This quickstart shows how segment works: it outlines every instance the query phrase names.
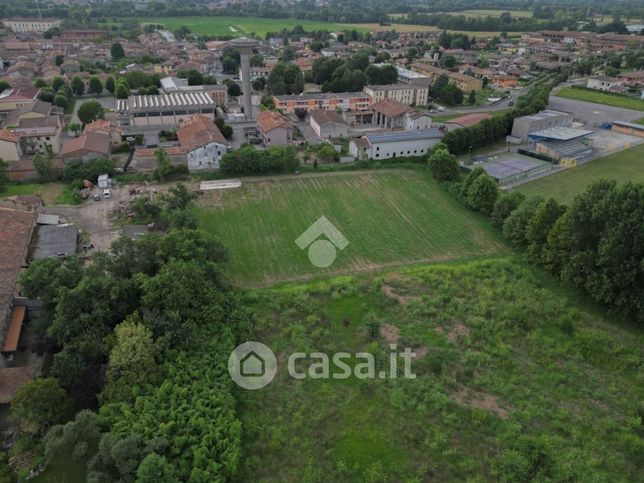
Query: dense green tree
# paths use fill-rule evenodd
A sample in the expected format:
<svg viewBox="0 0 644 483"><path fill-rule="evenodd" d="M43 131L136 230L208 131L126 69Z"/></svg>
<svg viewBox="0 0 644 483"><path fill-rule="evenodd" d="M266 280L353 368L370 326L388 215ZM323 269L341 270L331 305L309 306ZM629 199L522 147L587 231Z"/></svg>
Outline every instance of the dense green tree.
<svg viewBox="0 0 644 483"><path fill-rule="evenodd" d="M466 203L472 208L488 216L491 214L496 200L498 196L498 187L496 181L486 174L482 174L476 178L468 189L466 199Z"/></svg>
<svg viewBox="0 0 644 483"><path fill-rule="evenodd" d="M67 108L69 104L69 100L66 96L62 95L59 94L54 97L53 104L58 107L65 109Z"/></svg>
<svg viewBox="0 0 644 483"><path fill-rule="evenodd" d="M118 61L125 57L125 52L122 45L118 42L116 42L111 45L110 51L111 55L113 61Z"/></svg>
<svg viewBox="0 0 644 483"><path fill-rule="evenodd" d="M130 95L130 87L125 79L120 78L115 82L115 87L114 94L117 99L127 99Z"/></svg>
<svg viewBox="0 0 644 483"><path fill-rule="evenodd" d="M486 174L485 170L481 166L477 166L470 171L462 183L460 191L460 195L461 199L466 200L468 192L471 186L476 179L482 175Z"/></svg>
<svg viewBox="0 0 644 483"><path fill-rule="evenodd" d="M34 87L38 88L42 88L47 87L47 83L41 78L37 78L33 83Z"/></svg>
<svg viewBox="0 0 644 483"><path fill-rule="evenodd" d="M103 85L99 78L96 76L91 76L89 80L88 88L88 92L91 93L97 94L101 94L103 90Z"/></svg>
<svg viewBox="0 0 644 483"><path fill-rule="evenodd" d="M376 85L382 85L395 84L398 80L398 72L393 65L389 64L379 67L372 64L367 67L365 71L369 80L369 84Z"/></svg>
<svg viewBox="0 0 644 483"><path fill-rule="evenodd" d="M105 89L109 92L113 94L115 90L115 82L113 77L112 76L108 76L105 80Z"/></svg>
<svg viewBox="0 0 644 483"><path fill-rule="evenodd" d="M476 103L476 94L474 90L471 90L468 97L468 104L473 105L477 104Z"/></svg>
<svg viewBox="0 0 644 483"><path fill-rule="evenodd" d="M514 192L501 194L497 199L492 210L491 219L493 225L501 230L505 221L512 211L513 211L525 200L525 196L520 191L512 191Z"/></svg>
<svg viewBox="0 0 644 483"><path fill-rule="evenodd" d="M168 483L178 483L179 481L174 474L174 471L172 467L168 462L166 458L155 453L151 453L143 459L137 470L136 477L137 483L157 483L161 482Z"/></svg>
<svg viewBox="0 0 644 483"><path fill-rule="evenodd" d="M50 145L46 145L46 152L44 156L40 153L36 153L33 158L33 164L37 171L39 176L42 181L50 181L53 177L53 164L54 154L52 149Z"/></svg>
<svg viewBox="0 0 644 483"><path fill-rule="evenodd" d="M529 242L527 238L527 228L530 221L538 208L543 202L543 198L539 197L533 197L525 200L507 217L503 225L503 234L515 248L526 249Z"/></svg>
<svg viewBox="0 0 644 483"><path fill-rule="evenodd" d="M11 87L10 83L4 80L0 80L0 92L1 92Z"/></svg>
<svg viewBox="0 0 644 483"><path fill-rule="evenodd" d="M81 268L81 263L77 257L69 257L64 259L53 257L34 260L29 264L29 269L22 273L20 279L21 291L26 297L33 298L40 298L43 302L46 310L52 312L55 307L61 289L69 289L75 287L78 283L82 275Z"/></svg>
<svg viewBox="0 0 644 483"><path fill-rule="evenodd" d="M61 77L57 76L53 78L52 83L52 89L56 92L58 92L61 87L65 84L65 82Z"/></svg>
<svg viewBox="0 0 644 483"><path fill-rule="evenodd" d="M83 102L78 109L77 114L80 121L84 124L88 124L98 119L102 119L104 116L105 110L99 102L95 100L88 100L90 101Z"/></svg>
<svg viewBox="0 0 644 483"><path fill-rule="evenodd" d="M70 457L76 461L83 461L88 455L89 450L97 445L99 441L101 433L101 424L97 415L93 412L89 410L81 410L76 416L74 420L62 425L53 426L44 437L45 457L47 461L52 461L61 457Z"/></svg>
<svg viewBox="0 0 644 483"><path fill-rule="evenodd" d="M237 83L233 82L229 82L231 83L228 83L228 95L232 97L237 97L241 95L242 91L240 87Z"/></svg>
<svg viewBox="0 0 644 483"><path fill-rule="evenodd" d="M265 77L258 77L258 78L252 81L252 86L253 90L258 91L263 91L266 86L266 82L267 82Z"/></svg>
<svg viewBox="0 0 644 483"><path fill-rule="evenodd" d="M37 378L18 389L12 401L11 405L12 415L27 423L33 432L46 425L57 424L63 421L67 416L71 408L66 393L60 386L57 380L53 378Z"/></svg>
<svg viewBox="0 0 644 483"><path fill-rule="evenodd" d="M85 86L83 80L78 76L74 76L72 79L71 83L71 87L73 92L76 96L80 96L84 93L85 89Z"/></svg>
<svg viewBox="0 0 644 483"><path fill-rule="evenodd" d="M54 97L55 99L55 94L53 89L49 87L47 87L42 89L39 95L39 98L43 101L53 103Z"/></svg>
<svg viewBox="0 0 644 483"><path fill-rule="evenodd" d="M274 67L268 78L266 87L269 93L273 95L294 94L298 94L302 92L304 88L304 81L302 73L298 66L291 64L287 64L283 62L278 62Z"/></svg>
<svg viewBox="0 0 644 483"><path fill-rule="evenodd" d="M565 209L552 198L545 201L536 209L534 214L528 223L526 230L526 239L528 243L528 255L533 262L538 263L544 260L548 234L561 215L564 213Z"/></svg>
<svg viewBox="0 0 644 483"><path fill-rule="evenodd" d="M171 174L172 170L172 166L170 158L166 151L160 148L155 150L155 155L157 166L155 172L155 177L161 182L165 182L166 178Z"/></svg>
<svg viewBox="0 0 644 483"><path fill-rule="evenodd" d="M458 181L459 171L458 165L456 161L456 157L449 152L446 147L441 147L432 151L428 158L428 164L433 177L437 180L442 182L449 181Z"/></svg>
<svg viewBox="0 0 644 483"><path fill-rule="evenodd" d="M190 69L186 70L179 70L176 75L180 78L184 78L188 80L188 84L191 86L204 85L204 77L202 73L195 69Z"/></svg>

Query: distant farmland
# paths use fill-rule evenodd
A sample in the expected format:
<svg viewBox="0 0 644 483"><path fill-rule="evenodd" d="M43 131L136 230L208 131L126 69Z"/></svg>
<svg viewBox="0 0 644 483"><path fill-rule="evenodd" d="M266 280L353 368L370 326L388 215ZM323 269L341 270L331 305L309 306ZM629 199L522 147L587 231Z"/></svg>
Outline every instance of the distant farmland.
<svg viewBox="0 0 644 483"><path fill-rule="evenodd" d="M520 185L515 189L529 196L540 195L546 197L552 197L563 203L569 203L589 185L594 181L601 178L614 180L620 183L628 181L637 182L644 182L644 144L640 145L576 167Z"/></svg>
<svg viewBox="0 0 644 483"><path fill-rule="evenodd" d="M365 27L349 27L345 25L327 22L296 19L280 19L245 17L223 17L207 16L205 17L158 17L142 18L140 22L145 23L161 24L168 30L175 30L182 26L186 26L194 33L202 35L224 36L247 35L254 33L258 36L263 38L267 32L278 32L285 28L292 29L296 26L300 25L307 31L321 30L334 31L341 31L348 28L354 28L365 32L369 29Z"/></svg>

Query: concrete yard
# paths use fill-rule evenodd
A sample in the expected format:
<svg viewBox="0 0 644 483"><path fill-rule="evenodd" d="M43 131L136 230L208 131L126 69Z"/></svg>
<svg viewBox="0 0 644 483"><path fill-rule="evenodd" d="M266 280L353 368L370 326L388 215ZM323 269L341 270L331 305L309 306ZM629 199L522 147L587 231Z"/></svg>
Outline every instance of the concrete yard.
<svg viewBox="0 0 644 483"><path fill-rule="evenodd" d="M598 127L601 122L608 122L616 120L631 121L642 118L644 114L640 111L615 107L607 105L563 98L555 96L550 96L548 108L566 112L574 113L576 120L585 123L588 128Z"/></svg>

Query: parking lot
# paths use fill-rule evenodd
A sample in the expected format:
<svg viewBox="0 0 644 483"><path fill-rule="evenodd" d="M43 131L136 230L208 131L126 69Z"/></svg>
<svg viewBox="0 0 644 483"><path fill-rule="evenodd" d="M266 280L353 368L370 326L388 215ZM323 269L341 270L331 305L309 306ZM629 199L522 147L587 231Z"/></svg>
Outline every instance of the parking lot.
<svg viewBox="0 0 644 483"><path fill-rule="evenodd" d="M644 117L644 112L640 111L581 101L553 96L551 96L549 102L548 108L561 111L573 113L577 121L582 122L586 125L588 129L598 128L601 122L608 122L616 120L627 121L632 121Z"/></svg>

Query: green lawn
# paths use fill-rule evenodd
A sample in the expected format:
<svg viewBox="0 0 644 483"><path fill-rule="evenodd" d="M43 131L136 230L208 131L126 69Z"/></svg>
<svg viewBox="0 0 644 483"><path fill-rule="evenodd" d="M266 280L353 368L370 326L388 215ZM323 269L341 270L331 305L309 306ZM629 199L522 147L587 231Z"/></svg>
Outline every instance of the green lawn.
<svg viewBox="0 0 644 483"><path fill-rule="evenodd" d="M284 28L291 29L296 26L300 25L307 31L319 30L340 31L348 27L336 23L296 19L280 19L245 17L220 17L209 16L205 17L167 17L145 18L139 19L143 23L163 24L168 30L175 30L181 26L186 26L194 33L204 35L222 35L236 36L249 35L253 33L264 39L266 32L279 32ZM368 31L365 27L357 30Z"/></svg>
<svg viewBox="0 0 644 483"><path fill-rule="evenodd" d="M265 342L278 356L277 378L263 390L238 392L244 444L240 481L341 481L345 482L488 481L637 481L641 478L639 403L643 395L637 368L641 362L640 334L615 325L547 278L510 259L498 258L492 260L417 267L380 276L349 278L256 291L254 340ZM389 369L390 343L396 341L398 352L409 346L420 356L411 363L415 379L403 379L401 358L397 379L292 379L285 368L289 355L296 351L310 352L367 352L375 355L376 374ZM377 324L375 332L367 332L366 316ZM312 359L297 365L305 373ZM378 336L378 324L389 329ZM346 361L354 368L356 359Z"/></svg>
<svg viewBox="0 0 644 483"><path fill-rule="evenodd" d="M644 100L628 97L621 95L607 93L588 89L571 87L565 87L558 91L555 95L561 97L583 101L591 102L629 109L644 111Z"/></svg>
<svg viewBox="0 0 644 483"><path fill-rule="evenodd" d="M5 190L0 192L0 197L6 197L20 195L27 195L40 193L43 185L35 183L24 183L20 184L11 184L7 185Z"/></svg>
<svg viewBox="0 0 644 483"><path fill-rule="evenodd" d="M486 255L506 251L505 245L499 236L482 218L463 207L424 171L397 170L342 173L305 177L286 176L271 180L251 181L242 180L242 188L210 192L200 201L197 216L202 228L216 236L230 250L232 258L227 274L236 284L255 286L335 274L367 271L395 265ZM350 242L328 269L315 268L308 259L308 250L300 250L294 241L321 216L325 216Z"/></svg>
<svg viewBox="0 0 644 483"><path fill-rule="evenodd" d="M580 193L595 180L602 178L611 179L621 182L629 181L638 182L644 182L644 143L637 146L579 166L520 185L516 189L529 196L540 195L547 197L552 197L563 203L570 203L575 196Z"/></svg>

